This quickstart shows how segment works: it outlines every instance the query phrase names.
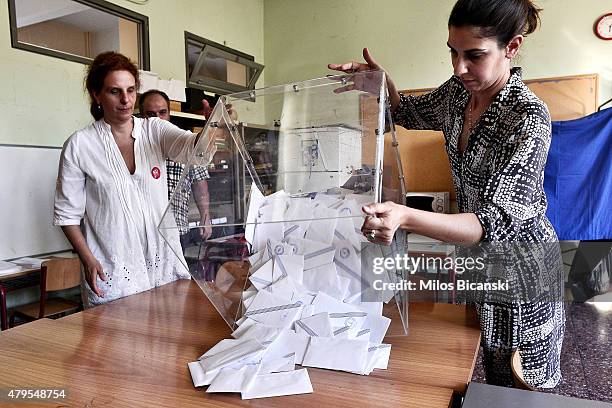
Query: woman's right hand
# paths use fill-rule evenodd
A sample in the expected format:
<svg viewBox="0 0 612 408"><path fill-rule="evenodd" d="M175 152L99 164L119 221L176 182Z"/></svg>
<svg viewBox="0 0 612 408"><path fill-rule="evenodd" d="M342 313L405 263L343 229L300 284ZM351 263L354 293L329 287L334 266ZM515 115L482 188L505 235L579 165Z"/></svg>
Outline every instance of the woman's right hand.
<svg viewBox="0 0 612 408"><path fill-rule="evenodd" d="M86 280L90 288L96 295L100 297L104 297L104 292L98 287L96 278L99 277L102 281L106 281L108 279L103 272L103 269L100 263L94 256L89 258L82 261L84 267L85 275Z"/></svg>
<svg viewBox="0 0 612 408"><path fill-rule="evenodd" d="M363 57L366 63L353 61L342 64L328 64L328 68L334 70L349 73L361 72L371 70L378 70L385 71L386 77L387 87L389 94L391 108L391 112L395 112L400 103L400 97L396 87L392 79L386 72L372 57L369 52L368 48L363 48ZM354 89L359 89L363 87L358 84L352 84L335 91L336 92L342 92ZM369 91L366 88L362 90Z"/></svg>
<svg viewBox="0 0 612 408"><path fill-rule="evenodd" d="M341 71L347 73L352 73L365 71L370 70L384 70L371 56L368 49L364 47L363 52L363 56L366 62L362 63L353 61L342 64L328 64L328 68L334 70Z"/></svg>
<svg viewBox="0 0 612 408"><path fill-rule="evenodd" d="M97 277L99 276L102 281L106 281L107 279L103 273L103 269L100 263L96 258L91 251L79 226L80 225L64 225L62 229L68 240L78 254L84 269L85 279L91 290L99 297L104 297L104 293L102 291L97 285Z"/></svg>

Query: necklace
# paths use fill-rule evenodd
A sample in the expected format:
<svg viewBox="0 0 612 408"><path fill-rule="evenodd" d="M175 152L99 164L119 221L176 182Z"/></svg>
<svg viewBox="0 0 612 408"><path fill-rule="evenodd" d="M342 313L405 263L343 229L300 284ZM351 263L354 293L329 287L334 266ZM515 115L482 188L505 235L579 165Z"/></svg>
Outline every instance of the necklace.
<svg viewBox="0 0 612 408"><path fill-rule="evenodd" d="M471 98L469 103L468 110L468 129L471 134L478 123L480 119L480 116L477 117L476 120L473 120L473 102L472 104L473 99Z"/></svg>

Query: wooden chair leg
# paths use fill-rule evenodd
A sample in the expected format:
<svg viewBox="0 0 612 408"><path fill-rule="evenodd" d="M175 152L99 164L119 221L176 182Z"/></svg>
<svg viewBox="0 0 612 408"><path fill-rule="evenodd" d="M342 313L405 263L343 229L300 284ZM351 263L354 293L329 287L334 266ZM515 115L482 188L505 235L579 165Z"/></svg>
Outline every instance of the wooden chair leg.
<svg viewBox="0 0 612 408"><path fill-rule="evenodd" d="M1 285L0 286L0 329L3 330L7 330L9 326L8 325L7 319L6 298L6 292L5 288Z"/></svg>

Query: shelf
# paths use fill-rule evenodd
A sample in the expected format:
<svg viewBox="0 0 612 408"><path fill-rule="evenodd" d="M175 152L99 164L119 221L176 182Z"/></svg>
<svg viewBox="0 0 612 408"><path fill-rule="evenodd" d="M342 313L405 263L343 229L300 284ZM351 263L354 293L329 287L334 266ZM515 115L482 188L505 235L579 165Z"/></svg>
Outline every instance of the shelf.
<svg viewBox="0 0 612 408"><path fill-rule="evenodd" d="M233 205L234 203L234 201L230 200L223 200L219 201L212 201L208 204L211 205Z"/></svg>
<svg viewBox="0 0 612 408"><path fill-rule="evenodd" d="M170 116L173 117L177 117L193 119L199 120L206 121L206 120L205 116L201 115L183 112L170 111Z"/></svg>
<svg viewBox="0 0 612 408"><path fill-rule="evenodd" d="M206 121L206 117L205 116L191 113L174 111L170 111L170 116L173 117L178 117ZM139 109L135 107L134 111L134 115L138 115L139 113Z"/></svg>
<svg viewBox="0 0 612 408"><path fill-rule="evenodd" d="M252 152L270 152L270 150L269 148L261 147L251 147L247 146L246 149L247 151Z"/></svg>

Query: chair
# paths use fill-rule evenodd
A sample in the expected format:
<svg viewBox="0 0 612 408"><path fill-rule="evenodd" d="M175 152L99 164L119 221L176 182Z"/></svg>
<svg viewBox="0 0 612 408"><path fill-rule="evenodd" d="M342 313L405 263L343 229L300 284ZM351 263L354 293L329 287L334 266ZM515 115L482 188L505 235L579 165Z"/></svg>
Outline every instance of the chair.
<svg viewBox="0 0 612 408"><path fill-rule="evenodd" d="M2 284L0 284L0 330L4 331L4 330L8 329L8 325L6 313L6 290Z"/></svg>
<svg viewBox="0 0 612 408"><path fill-rule="evenodd" d="M42 318L59 317L72 312L82 310L82 304L65 298L54 296L51 292L73 288L80 285L81 279L80 262L78 258L59 258L43 262L41 266L40 283L40 296L39 301L24 305L14 308L10 316L9 327L14 327L15 316L29 321Z"/></svg>
<svg viewBox="0 0 612 408"><path fill-rule="evenodd" d="M526 390L534 391L536 389L525 381L523 376L521 359L519 350L517 349L512 353L511 362L511 367L513 379L515 384L516 388Z"/></svg>

